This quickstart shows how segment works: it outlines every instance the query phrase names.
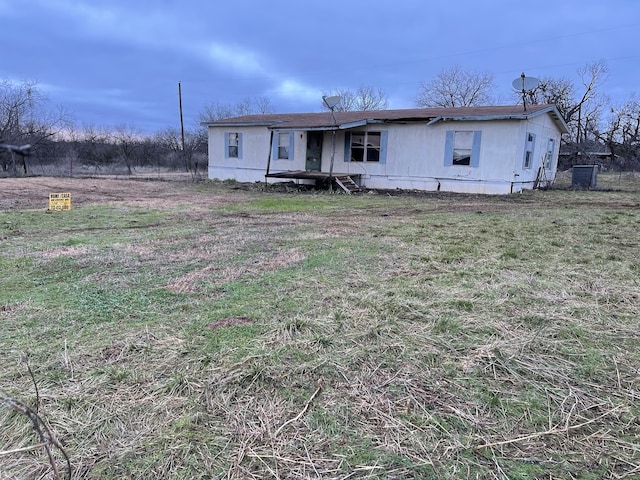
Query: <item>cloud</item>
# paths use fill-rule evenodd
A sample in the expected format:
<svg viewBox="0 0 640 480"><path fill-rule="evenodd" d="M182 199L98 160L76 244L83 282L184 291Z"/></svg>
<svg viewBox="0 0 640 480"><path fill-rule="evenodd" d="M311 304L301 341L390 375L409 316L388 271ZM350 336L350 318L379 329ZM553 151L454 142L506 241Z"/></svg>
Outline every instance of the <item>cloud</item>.
<svg viewBox="0 0 640 480"><path fill-rule="evenodd" d="M120 7L116 2L110 2L108 6L75 0L60 0L52 1L34 0L37 7L47 12L52 22L71 23L68 33L81 38L98 38L105 40L148 46L169 44L177 34L175 23L172 19L169 11L156 9L140 11L136 11L134 1Z"/></svg>
<svg viewBox="0 0 640 480"><path fill-rule="evenodd" d="M209 64L213 63L218 70L229 69L236 73L253 75L268 76L264 67L258 59L258 54L241 46L222 42L216 39L212 39L202 32L202 24L194 20L190 25L191 29L187 31L177 25L170 9L155 9L135 10L135 3L128 3L123 7L111 2L108 7L75 0L58 0L54 2L42 2L41 5L63 19L71 19L77 27L76 34L82 38L96 37L104 41L119 43L165 52L178 52Z"/></svg>
<svg viewBox="0 0 640 480"><path fill-rule="evenodd" d="M104 109L119 110L126 112L142 113L154 107L154 103L147 100L137 99L134 93L128 90L117 88L76 88L72 89L65 86L44 83L38 83L37 87L46 95L51 96L67 98L67 103L75 105L83 105L91 106L94 110L96 106Z"/></svg>
<svg viewBox="0 0 640 480"><path fill-rule="evenodd" d="M221 43L213 42L204 47L208 58L214 61L217 66L224 68L230 68L237 72L251 74L265 75L266 71L256 57L255 53L236 46L226 45Z"/></svg>
<svg viewBox="0 0 640 480"><path fill-rule="evenodd" d="M295 99L304 102L315 101L319 102L322 94L320 89L311 86L305 85L295 80L285 79L280 81L278 85L270 90L270 93L286 99Z"/></svg>

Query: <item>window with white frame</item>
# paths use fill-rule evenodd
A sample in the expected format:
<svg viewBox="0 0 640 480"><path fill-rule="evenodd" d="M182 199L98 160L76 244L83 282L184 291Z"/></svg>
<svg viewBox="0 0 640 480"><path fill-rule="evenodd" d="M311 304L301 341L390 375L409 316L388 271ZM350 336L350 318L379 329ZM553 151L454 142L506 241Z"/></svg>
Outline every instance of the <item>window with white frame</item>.
<svg viewBox="0 0 640 480"><path fill-rule="evenodd" d="M350 148L351 152L350 161L355 162L380 162L381 144L381 132L353 132L351 135L351 141Z"/></svg>
<svg viewBox="0 0 640 480"><path fill-rule="evenodd" d="M295 138L295 132L291 131L287 132L283 131L281 132L274 132L272 137L271 146L271 158L275 160L294 160L295 156L294 150Z"/></svg>
<svg viewBox="0 0 640 480"><path fill-rule="evenodd" d="M229 158L239 158L240 138L239 133L235 132L230 132L225 135L226 137L226 156Z"/></svg>
<svg viewBox="0 0 640 480"><path fill-rule="evenodd" d="M528 169L532 168L533 159L533 155L535 140L535 134L531 133L527 133L526 136L525 151L523 164L523 168Z"/></svg>
<svg viewBox="0 0 640 480"><path fill-rule="evenodd" d="M463 166L478 167L480 158L482 131L478 130L468 131L455 131L451 130L446 132L445 141L445 151L444 166Z"/></svg>
<svg viewBox="0 0 640 480"><path fill-rule="evenodd" d="M545 169L550 169L555 149L555 140L551 138L548 140L547 151L545 157Z"/></svg>
<svg viewBox="0 0 640 480"><path fill-rule="evenodd" d="M291 133L278 133L278 142L277 159L290 159L290 150L289 152L290 144L290 139Z"/></svg>
<svg viewBox="0 0 640 480"><path fill-rule="evenodd" d="M472 150L473 142L473 131L455 131L454 136L452 165L469 166L471 163Z"/></svg>

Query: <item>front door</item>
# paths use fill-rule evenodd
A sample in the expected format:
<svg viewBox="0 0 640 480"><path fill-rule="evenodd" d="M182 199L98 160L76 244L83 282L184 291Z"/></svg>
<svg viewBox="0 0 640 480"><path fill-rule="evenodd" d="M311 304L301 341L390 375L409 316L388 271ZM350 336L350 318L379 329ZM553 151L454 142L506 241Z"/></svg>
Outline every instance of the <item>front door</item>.
<svg viewBox="0 0 640 480"><path fill-rule="evenodd" d="M306 166L306 171L320 171L321 169L322 148L323 136L323 132L319 131L307 131L307 143Z"/></svg>

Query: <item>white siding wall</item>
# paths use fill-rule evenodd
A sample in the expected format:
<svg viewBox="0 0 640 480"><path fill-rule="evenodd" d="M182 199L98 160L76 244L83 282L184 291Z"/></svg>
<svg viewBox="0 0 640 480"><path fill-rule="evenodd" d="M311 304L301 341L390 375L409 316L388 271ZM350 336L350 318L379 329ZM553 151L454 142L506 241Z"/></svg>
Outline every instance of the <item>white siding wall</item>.
<svg viewBox="0 0 640 480"><path fill-rule="evenodd" d="M242 127L209 127L209 134L208 145L209 159L208 178L221 180L234 179L240 182L249 182L264 181L269 157L271 141L271 132L267 127L253 126L246 126ZM279 160L275 157L271 159L270 171L275 172L291 170L304 170L306 157L306 133L299 131L290 132L294 137L293 158ZM242 158L225 158L225 134L231 132L242 133ZM269 182L280 181L289 181L282 179L270 179ZM278 138L274 133L274 143Z"/></svg>
<svg viewBox="0 0 640 480"><path fill-rule="evenodd" d="M415 123L370 125L353 131L388 131L386 162L345 162L345 130L337 131L333 171L335 175L343 173L360 176L361 185L368 188L434 190L475 193L503 194L532 188L547 149L548 139L553 138L556 144L551 167L545 177L551 181L555 176L560 138L560 134L550 115L542 115L528 121L441 121L429 126L426 122ZM234 179L243 182L264 181L269 155L271 131L264 127L209 127L209 178ZM482 131L478 167L445 165L445 142L447 131ZM305 170L307 135L302 131L294 131L293 159L283 160L272 158L269 171ZM224 135L228 132L242 132L242 158L225 158ZM332 152L332 131L324 134L322 161L322 172L329 172ZM525 169L523 165L527 132L535 134L535 144L531 168Z"/></svg>
<svg viewBox="0 0 640 480"><path fill-rule="evenodd" d="M533 188L535 181L539 174L541 185L549 185L553 183L556 174L558 157L561 135L552 119L547 115L543 115L525 122L520 123L518 150L516 154L516 161L514 170L518 174L517 183L513 186L516 191ZM526 138L528 133L532 133L535 137L533 148L533 154L530 168L524 168L524 162ZM547 150L550 138L554 144L554 148L550 168L544 168Z"/></svg>
<svg viewBox="0 0 640 480"><path fill-rule="evenodd" d="M517 147L512 140L518 132L518 122L502 121L478 121L474 122L441 122L428 126L426 122L417 124L368 126L368 130L373 131L388 130L387 161L383 164L374 163L344 162L337 170L361 175L363 185L369 188L390 188L485 193L510 193L514 175L514 159ZM482 135L478 167L445 165L445 145L446 131L481 131ZM342 149L344 149L344 136L342 136Z"/></svg>
<svg viewBox="0 0 640 480"><path fill-rule="evenodd" d="M208 175L210 179L234 179L240 182L251 182L264 180L267 159L264 155L269 150L270 138L270 131L265 127L209 127L209 164ZM225 145L225 134L232 132L242 133L242 158L226 158Z"/></svg>
<svg viewBox="0 0 640 480"><path fill-rule="evenodd" d="M271 157L270 172L278 172L290 170L305 170L306 148L306 133L301 131L291 131L290 134L293 135L293 151L289 159L285 159L277 160L277 154ZM264 160L260 168L262 168L262 176L266 172L267 162L269 153L267 148L264 155ZM277 132L274 132L274 142L277 142L278 137Z"/></svg>

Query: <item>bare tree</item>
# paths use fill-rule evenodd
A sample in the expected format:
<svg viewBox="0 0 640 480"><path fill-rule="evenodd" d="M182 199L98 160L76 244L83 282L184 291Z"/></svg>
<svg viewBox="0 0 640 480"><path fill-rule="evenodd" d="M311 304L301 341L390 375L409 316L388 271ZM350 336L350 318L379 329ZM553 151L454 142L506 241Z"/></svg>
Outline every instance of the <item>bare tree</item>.
<svg viewBox="0 0 640 480"><path fill-rule="evenodd" d="M377 89L371 86L364 85L360 85L355 91L347 89L339 89L329 94L324 93L327 96L335 95L341 98L340 103L335 107L334 111L367 111L384 110L388 108L388 101L385 92L379 88ZM329 109L323 102L322 107L325 109Z"/></svg>
<svg viewBox="0 0 640 480"><path fill-rule="evenodd" d="M543 78L538 86L526 94L527 101L532 104L555 104L563 116L570 130L570 141L580 144L588 140L595 140L601 118L602 111L608 99L597 90L606 79L607 67L603 61L597 61L579 68L577 72L580 78L580 87L576 87L571 81L565 78L554 79L549 77Z"/></svg>
<svg viewBox="0 0 640 480"><path fill-rule="evenodd" d="M235 104L224 103L217 101L204 106L199 115L200 122L247 115L254 114L262 114L273 113L274 110L269 97L260 97L250 98L248 97Z"/></svg>
<svg viewBox="0 0 640 480"><path fill-rule="evenodd" d="M254 97L254 107L255 113L264 114L270 114L276 112L269 98L264 96Z"/></svg>
<svg viewBox="0 0 640 480"><path fill-rule="evenodd" d="M269 98L264 96L259 96L252 99L248 97L240 102L233 104L225 103L218 101L205 105L199 114L199 124L214 120L239 116L254 114L267 114L274 113L274 109ZM198 125L192 133L193 153L202 148L208 142L208 133L206 127ZM168 131L164 131L165 137ZM194 164L196 168L199 166Z"/></svg>
<svg viewBox="0 0 640 480"><path fill-rule="evenodd" d="M636 169L640 167L640 100L635 95L631 95L625 103L620 106L611 108L610 113L610 117L604 131L599 134L598 138L606 144L612 155L612 163L619 159L622 163L616 166L622 169L626 169L630 168Z"/></svg>
<svg viewBox="0 0 640 480"><path fill-rule="evenodd" d="M132 175L134 166L135 165L141 137L140 133L133 126L119 125L115 129L111 136L113 141L117 145L121 160L125 163L128 175Z"/></svg>
<svg viewBox="0 0 640 480"><path fill-rule="evenodd" d="M527 103L534 105L551 104L556 105L562 115L566 118L574 105L575 89L573 82L565 78L557 78L545 77L540 79L540 83L533 89L526 92L525 96ZM520 100L521 92L516 92L516 95Z"/></svg>
<svg viewBox="0 0 640 480"><path fill-rule="evenodd" d="M17 84L4 80L0 84L0 138L9 141L14 141L14 139L22 134L22 126L31 109L39 100L39 95L34 82L25 82L21 84Z"/></svg>
<svg viewBox="0 0 640 480"><path fill-rule="evenodd" d="M484 72L466 71L457 65L443 70L431 82L422 82L419 87L419 91L416 100L416 105L420 107L457 107L487 105L493 104L493 76L489 73Z"/></svg>
<svg viewBox="0 0 640 480"><path fill-rule="evenodd" d="M571 116L577 114L577 123L576 142L579 143L587 138L588 133L592 132L599 122L602 109L607 99L596 89L604 82L608 70L606 64L602 61L597 61L578 70L584 90L582 95L574 108Z"/></svg>
<svg viewBox="0 0 640 480"><path fill-rule="evenodd" d="M41 149L40 155L51 143L51 139L62 129L70 125L70 121L65 111L61 108L52 112L48 107L48 102L45 96L39 91L35 82L24 82L19 84L5 80L0 82L0 140L12 144L32 144L34 153ZM0 153L2 160L2 169L6 172L8 164L6 154ZM24 173L27 173L27 163L23 158Z"/></svg>
<svg viewBox="0 0 640 480"><path fill-rule="evenodd" d="M96 172L101 168L112 162L119 155L111 139L111 133L106 129L89 124L84 126L82 130L72 136L73 143L75 147L79 161L93 166Z"/></svg>
<svg viewBox="0 0 640 480"><path fill-rule="evenodd" d="M215 102L205 105L200 112L199 117L201 122L203 122L236 116L234 106L216 101Z"/></svg>
<svg viewBox="0 0 640 480"><path fill-rule="evenodd" d="M189 130L185 132L185 142L183 151L180 131L173 128L168 128L159 132L155 137L155 141L162 149L169 154L172 160L172 165L182 164L186 171L197 173L199 167L200 161L198 160L199 152L205 153L207 138L202 136L198 130Z"/></svg>
<svg viewBox="0 0 640 480"><path fill-rule="evenodd" d="M254 113L252 100L250 98L246 98L241 101L237 103L233 106L234 116L240 116L249 115Z"/></svg>

